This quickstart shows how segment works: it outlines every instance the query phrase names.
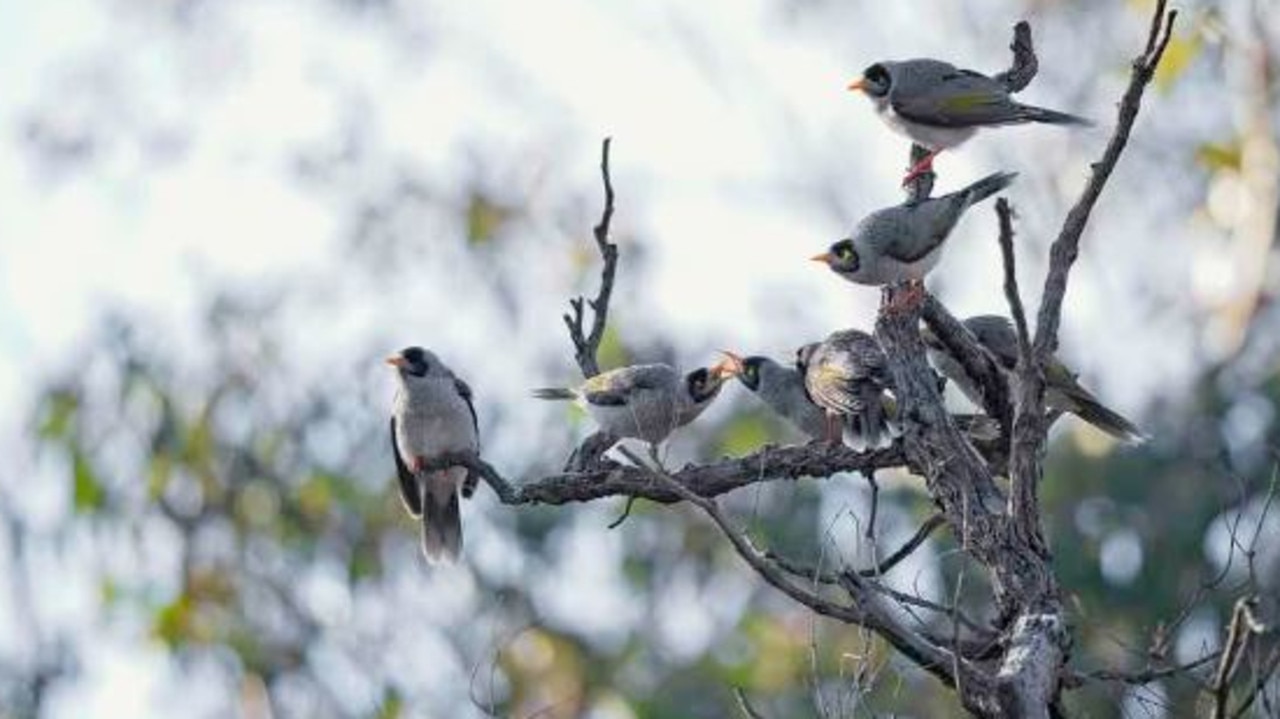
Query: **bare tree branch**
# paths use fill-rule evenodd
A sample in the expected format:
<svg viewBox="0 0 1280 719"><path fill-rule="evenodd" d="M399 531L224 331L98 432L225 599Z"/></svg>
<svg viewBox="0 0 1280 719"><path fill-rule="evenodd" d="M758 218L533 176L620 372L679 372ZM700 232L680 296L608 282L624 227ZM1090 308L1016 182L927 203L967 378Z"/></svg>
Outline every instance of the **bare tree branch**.
<svg viewBox="0 0 1280 719"><path fill-rule="evenodd" d="M733 692L741 712L746 719L764 719L763 715L758 712L751 704L745 692L742 688L735 688Z"/></svg>
<svg viewBox="0 0 1280 719"><path fill-rule="evenodd" d="M1013 244L1014 232L1012 225L1013 211L1007 200L1002 197L997 199L995 209L999 224L998 240L1002 256L1004 271L1004 290L1015 326L1018 339L1019 361L1030 366L1030 340L1024 308L1016 277L1016 262Z"/></svg>
<svg viewBox="0 0 1280 719"><path fill-rule="evenodd" d="M1212 662L1220 656L1222 652L1214 651L1183 664L1160 668L1149 667L1138 671L1098 670L1081 673L1073 672L1064 678L1064 688L1072 689L1081 687L1090 681L1112 682L1140 686L1162 679L1187 673Z"/></svg>
<svg viewBox="0 0 1280 719"><path fill-rule="evenodd" d="M1259 696L1266 692L1268 683L1280 668L1280 646L1274 646L1257 675L1248 693L1232 714L1232 719L1239 719L1244 716ZM1264 707L1268 706L1268 701L1264 695Z"/></svg>
<svg viewBox="0 0 1280 719"><path fill-rule="evenodd" d="M614 192L610 175L609 158L611 138L605 138L602 143L601 160L601 171L605 194L604 206L600 220L593 229L593 234L603 262L600 289L595 299L588 301L581 296L570 300L572 313L566 313L563 317L575 349L575 358L584 376L589 378L600 373L597 352L605 331L609 304L615 277L618 257L618 246L609 240L610 225L614 211ZM592 321L589 333L584 329L585 316L584 303L592 309Z"/></svg>
<svg viewBox="0 0 1280 719"><path fill-rule="evenodd" d="M689 465L672 474L682 485L700 496L712 497L759 482L782 479L825 478L841 473L905 466L905 459L897 445L869 452L859 452L841 445L814 444L786 447L767 446L749 455L704 465ZM513 483L482 459L470 453L449 453L435 457L425 465L423 471L433 471L454 466L464 466L480 476L506 505L541 504L556 505L594 500L613 496L636 497L667 504L679 501L681 497L654 480L652 474L644 469L608 462L586 471L554 474L523 484Z"/></svg>
<svg viewBox="0 0 1280 719"><path fill-rule="evenodd" d="M946 524L945 517L939 513L934 513L927 518L914 535L897 550L881 561L874 567L858 570L858 574L863 577L877 577L886 574L923 544L936 530Z"/></svg>
<svg viewBox="0 0 1280 719"><path fill-rule="evenodd" d="M1119 105L1117 125L1101 159L1092 165L1092 175L1076 205L1071 209L1051 250L1051 264L1045 283L1037 324L1034 346L1037 358L1042 364L1057 348L1057 336L1069 272L1078 254L1079 244L1093 208L1120 158L1138 114L1145 89L1151 81L1172 34L1177 11L1165 12L1166 0L1158 0L1154 11L1146 48L1143 54L1134 61L1129 85Z"/></svg>
<svg viewBox="0 0 1280 719"><path fill-rule="evenodd" d="M1238 600L1234 606L1232 616L1212 685L1212 695L1214 699L1213 719L1227 719L1231 685L1247 646L1253 637L1265 631L1265 627L1254 617L1252 609L1257 601L1255 597L1246 597Z"/></svg>
<svg viewBox="0 0 1280 719"><path fill-rule="evenodd" d="M660 469L653 469L650 473L681 498L702 510L713 522L747 564L769 584L818 613L871 629L919 666L949 685L954 684L954 667L960 667L960 671L971 674L965 680L985 683L982 674L963 661L956 661L947 650L928 642L925 638L905 627L861 586L862 579L852 576L847 578L852 604L844 605L829 601L790 580L784 571L753 546L749 539L731 525L713 500L699 495L682 485L680 481ZM634 461L640 461L624 447L623 452Z"/></svg>
<svg viewBox="0 0 1280 719"><path fill-rule="evenodd" d="M1013 63L1009 69L996 75L994 79L1004 83L1011 94L1018 92L1027 86L1038 72L1038 60L1033 47L1031 28L1028 22L1024 20L1018 22L1014 27L1014 38L1010 46L1010 50L1013 54Z"/></svg>

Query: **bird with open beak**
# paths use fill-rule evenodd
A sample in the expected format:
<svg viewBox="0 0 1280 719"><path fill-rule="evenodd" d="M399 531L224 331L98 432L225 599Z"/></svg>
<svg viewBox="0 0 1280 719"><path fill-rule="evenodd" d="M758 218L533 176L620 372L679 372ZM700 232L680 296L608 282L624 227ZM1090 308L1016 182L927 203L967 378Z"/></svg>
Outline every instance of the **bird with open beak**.
<svg viewBox="0 0 1280 719"><path fill-rule="evenodd" d="M758 355L743 357L729 351L722 351L726 359L720 364L721 370L734 376L748 389L776 414L813 440L821 440L827 438L828 428L826 412L810 400L806 392L802 373L793 367L781 364L770 358Z"/></svg>
<svg viewBox="0 0 1280 719"><path fill-rule="evenodd" d="M413 345L385 360L396 369L397 386L390 425L391 441L403 503L413 517L420 519L422 527L422 549L429 563L453 562L459 557L463 544L458 491L469 473L466 467L451 467L427 472L425 468L428 462L439 455L458 452L479 452L478 424L470 388L431 352Z"/></svg>
<svg viewBox="0 0 1280 719"><path fill-rule="evenodd" d="M899 62L884 61L872 64L847 87L851 91L860 91L873 101L878 114L891 128L929 150L929 154L913 167L903 181L904 185L932 169L932 161L940 151L961 145L983 128L1026 123L1043 123L1063 125L1091 125L1090 121L1074 115L1015 102L1004 82L971 70L960 69L948 63L930 59L913 59Z"/></svg>
<svg viewBox="0 0 1280 719"><path fill-rule="evenodd" d="M699 416L718 395L725 380L731 373L726 360L709 367L700 367L682 375L670 365L660 363L632 365L603 372L572 388L555 387L534 390L534 396L541 399L575 401L587 411L602 430L616 437L640 439L655 447L666 439L674 430L691 422Z"/></svg>

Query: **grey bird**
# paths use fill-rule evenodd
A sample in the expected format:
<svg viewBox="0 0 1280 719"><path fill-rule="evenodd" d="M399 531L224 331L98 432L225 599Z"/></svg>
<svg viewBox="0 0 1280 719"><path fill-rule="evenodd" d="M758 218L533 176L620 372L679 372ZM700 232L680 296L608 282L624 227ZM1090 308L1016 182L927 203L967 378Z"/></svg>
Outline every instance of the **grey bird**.
<svg viewBox="0 0 1280 719"><path fill-rule="evenodd" d="M665 440L675 429L691 422L705 410L718 394L728 373L723 362L708 368L698 368L682 375L668 364L655 363L627 366L607 371L592 377L576 388L545 388L533 390L534 397L546 400L573 400L587 410L601 429L614 436L640 439L654 446Z"/></svg>
<svg viewBox="0 0 1280 719"><path fill-rule="evenodd" d="M959 191L938 197L894 206L875 211L859 222L849 237L832 244L827 252L814 256L812 260L825 263L835 272L851 282L869 285L885 285L906 282L919 283L940 260L944 242L969 207L1005 189L1016 178L1016 173L995 173L979 180Z"/></svg>
<svg viewBox="0 0 1280 719"><path fill-rule="evenodd" d="M785 366L768 357L758 356L742 357L726 350L725 354L730 360L729 369L738 380L761 400L775 413L812 439L823 439L828 437L828 423L826 411L810 400L805 388L804 376L797 368Z"/></svg>
<svg viewBox="0 0 1280 719"><path fill-rule="evenodd" d="M887 360L878 342L870 334L854 329L835 331L821 342L807 344L796 351L796 369L803 374L805 388L810 400L826 412L828 427L827 438L833 442L842 417L848 418L853 432L864 438L871 447L879 446L886 423L886 406L885 391L893 388Z"/></svg>
<svg viewBox="0 0 1280 719"><path fill-rule="evenodd" d="M874 103L878 114L891 128L930 150L929 154L910 170L903 184L931 169L932 160L940 151L958 146L969 139L981 128L1028 123L1042 123L1062 125L1092 125L1087 119L1066 113L1016 102L1003 82L974 71L958 68L946 62L930 59L913 59L902 61L885 61L872 64L847 88L864 92Z"/></svg>
<svg viewBox="0 0 1280 719"><path fill-rule="evenodd" d="M403 503L411 515L422 520L422 549L429 563L454 562L461 553L463 542L458 491L469 473L465 467L451 467L430 472L422 471L427 462L442 454L458 452L479 452L478 424L469 386L444 365L435 354L413 345L385 360L397 369L398 384L390 425L391 441Z"/></svg>
<svg viewBox="0 0 1280 719"><path fill-rule="evenodd" d="M1045 368L1046 395L1045 400L1047 408L1071 413L1120 441L1129 444L1140 444L1148 439L1144 433L1128 419L1104 405L1090 392L1079 384L1075 374L1054 356ZM988 353L1005 374L1007 381L1012 382L1018 358L1018 351L1016 330L1007 318L997 315L977 315L962 321L965 326ZM953 382L970 401L981 407L983 398L980 385L964 369L960 362L948 353L938 337L926 327L922 333L930 360L941 373Z"/></svg>

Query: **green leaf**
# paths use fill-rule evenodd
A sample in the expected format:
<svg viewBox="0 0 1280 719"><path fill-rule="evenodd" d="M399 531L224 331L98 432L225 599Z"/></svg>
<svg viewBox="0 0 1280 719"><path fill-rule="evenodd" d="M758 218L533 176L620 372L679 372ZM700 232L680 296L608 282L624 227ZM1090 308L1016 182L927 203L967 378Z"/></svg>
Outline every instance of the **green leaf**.
<svg viewBox="0 0 1280 719"><path fill-rule="evenodd" d="M105 502L105 491L101 483L96 479L90 463L81 451L73 450L73 505L76 513L90 513L101 508Z"/></svg>
<svg viewBox="0 0 1280 719"><path fill-rule="evenodd" d="M153 635L172 648L185 642L190 635L192 615L192 602L190 596L184 593L170 603L160 608L155 615L152 629Z"/></svg>
<svg viewBox="0 0 1280 719"><path fill-rule="evenodd" d="M47 439L57 439L66 437L70 430L73 419L78 408L78 399L74 393L63 391L55 391L46 397L42 411L43 418L40 423L38 432L41 437Z"/></svg>

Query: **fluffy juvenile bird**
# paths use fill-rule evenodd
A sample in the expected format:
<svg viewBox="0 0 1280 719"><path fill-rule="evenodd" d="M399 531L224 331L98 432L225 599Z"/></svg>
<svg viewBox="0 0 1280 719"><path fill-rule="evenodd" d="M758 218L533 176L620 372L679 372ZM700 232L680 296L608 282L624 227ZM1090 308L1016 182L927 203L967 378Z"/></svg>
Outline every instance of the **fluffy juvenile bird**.
<svg viewBox="0 0 1280 719"><path fill-rule="evenodd" d="M427 473L423 471L424 464L438 455L455 452L477 452L479 448L478 425L470 388L431 352L412 345L385 361L396 368L398 384L390 425L391 440L403 502L412 516L422 519L422 550L430 563L453 562L459 556L463 543L458 493L468 473L466 467L453 467Z"/></svg>
<svg viewBox="0 0 1280 719"><path fill-rule="evenodd" d="M894 206L875 211L859 222L849 237L832 244L827 252L814 256L812 260L825 263L840 276L854 283L870 285L882 285L921 281L940 259L944 242L968 208L1008 187L1017 173L995 173L979 180L961 190L942 196Z"/></svg>
<svg viewBox="0 0 1280 719"><path fill-rule="evenodd" d="M575 388L546 388L534 390L534 397L547 400L574 400L586 409L601 429L617 437L638 438L654 446L665 440L675 429L691 422L705 410L718 394L728 373L724 362L708 368L699 368L682 375L670 365L656 363L621 367L598 374Z"/></svg>
<svg viewBox="0 0 1280 719"><path fill-rule="evenodd" d="M835 441L841 418L849 417L852 431L864 438L871 447L879 446L886 423L884 394L892 385L887 359L877 341L870 334L854 329L836 331L821 342L808 344L797 350L796 369L803 374L805 388L810 399L826 412L828 426L827 439Z"/></svg>
<svg viewBox="0 0 1280 719"><path fill-rule="evenodd" d="M804 376L797 368L785 366L769 358L761 356L751 356L743 358L733 353L725 352L730 361L727 367L732 374L777 414L812 439L823 439L828 437L827 413L810 399L805 388Z"/></svg>
<svg viewBox="0 0 1280 719"><path fill-rule="evenodd" d="M864 92L874 103L878 114L891 128L930 150L929 154L909 171L904 184L931 168L933 159L940 151L958 146L969 139L981 128L1026 123L1043 123L1063 125L1091 125L1089 120L1066 113L1015 102L1004 82L971 70L960 69L948 63L931 59L914 59L903 61L883 61L871 65L847 89Z"/></svg>
<svg viewBox="0 0 1280 719"><path fill-rule="evenodd" d="M1130 445L1145 442L1146 437L1132 422L1104 405L1090 392L1079 384L1074 373L1053 356L1045 369L1045 401L1048 408L1072 413L1120 441ZM1018 358L1018 351L1016 330L1007 318L996 315L976 315L962 322L1002 370L1007 380L1012 382ZM929 359L940 372L956 384L967 398L976 405L982 406L981 386L946 349L936 335L926 327L921 336L928 349Z"/></svg>

